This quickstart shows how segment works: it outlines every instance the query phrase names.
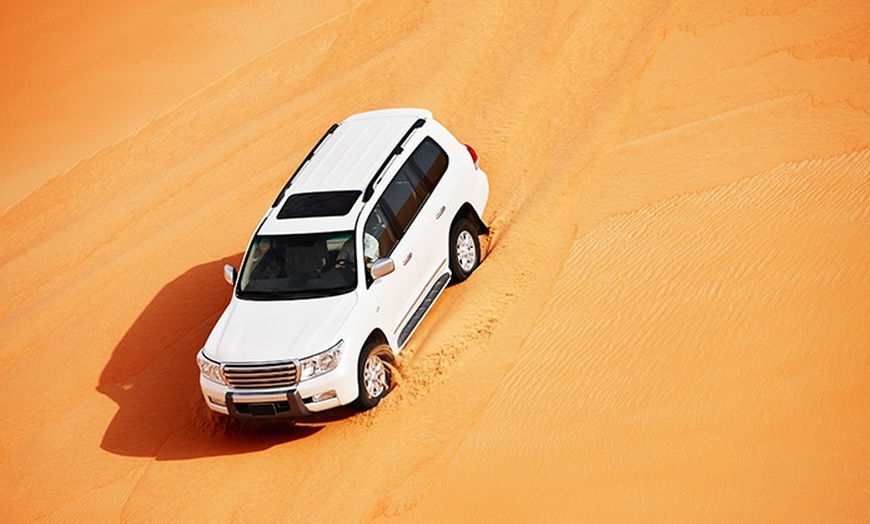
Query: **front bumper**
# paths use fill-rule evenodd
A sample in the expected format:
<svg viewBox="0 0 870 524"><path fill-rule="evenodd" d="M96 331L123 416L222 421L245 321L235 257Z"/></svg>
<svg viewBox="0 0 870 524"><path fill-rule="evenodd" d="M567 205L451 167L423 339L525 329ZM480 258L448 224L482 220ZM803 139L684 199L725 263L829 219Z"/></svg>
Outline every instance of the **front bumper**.
<svg viewBox="0 0 870 524"><path fill-rule="evenodd" d="M240 390L216 383L200 375L200 386L206 404L213 411L238 418L265 417L301 417L350 403L356 398L357 394L355 375L339 366L339 368L320 377L306 381L288 389L274 390ZM314 401L319 396L324 399Z"/></svg>
<svg viewBox="0 0 870 524"><path fill-rule="evenodd" d="M311 412L305 405L297 391L293 390L278 394L250 394L227 392L225 396L225 406L228 415L236 418L253 417L298 417L311 414Z"/></svg>

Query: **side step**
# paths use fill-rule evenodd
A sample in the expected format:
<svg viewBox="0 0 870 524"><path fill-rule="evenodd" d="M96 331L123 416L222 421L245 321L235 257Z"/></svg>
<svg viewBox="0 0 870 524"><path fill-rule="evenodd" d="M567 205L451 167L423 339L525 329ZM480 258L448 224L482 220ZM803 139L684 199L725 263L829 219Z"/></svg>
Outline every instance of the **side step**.
<svg viewBox="0 0 870 524"><path fill-rule="evenodd" d="M401 331L398 338L399 347L403 346L432 305L450 281L450 273L448 272L440 276L426 295L421 303Z"/></svg>

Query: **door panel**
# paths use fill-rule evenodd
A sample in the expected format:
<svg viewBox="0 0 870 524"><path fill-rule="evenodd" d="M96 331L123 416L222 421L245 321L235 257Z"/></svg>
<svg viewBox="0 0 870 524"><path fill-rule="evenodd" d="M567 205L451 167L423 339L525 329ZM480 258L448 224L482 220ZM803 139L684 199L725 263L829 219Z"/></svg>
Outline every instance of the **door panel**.
<svg viewBox="0 0 870 524"><path fill-rule="evenodd" d="M411 240L407 235L403 237L395 232L398 227L385 202L379 202L367 220L364 228L365 258L367 277L371 278L368 272L374 259L389 257L393 260L395 268L393 272L383 277L371 281L369 290L378 299L386 324L387 335L397 348L396 340L402 321L413 307L417 297L421 279Z"/></svg>
<svg viewBox="0 0 870 524"><path fill-rule="evenodd" d="M451 217L445 203L434 194L430 195L423 208L412 225L408 236L414 246L414 256L417 260L421 278L424 284L436 277L438 272L443 272L444 263L447 259L447 247Z"/></svg>
<svg viewBox="0 0 870 524"><path fill-rule="evenodd" d="M416 257L409 247L410 243L400 241L395 248L391 256L395 265L395 270L388 275L374 280L369 290L377 299L382 309L382 313L386 319L388 331L387 335L397 347L396 340L404 319L408 318L410 312L413 308L418 297L421 278L417 264Z"/></svg>

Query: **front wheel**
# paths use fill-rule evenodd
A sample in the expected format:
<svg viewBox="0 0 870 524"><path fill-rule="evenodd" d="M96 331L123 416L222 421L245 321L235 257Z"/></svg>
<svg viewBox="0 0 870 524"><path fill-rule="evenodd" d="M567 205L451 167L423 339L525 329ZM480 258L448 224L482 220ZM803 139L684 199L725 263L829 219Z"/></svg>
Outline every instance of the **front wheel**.
<svg viewBox="0 0 870 524"><path fill-rule="evenodd" d="M362 411L371 409L378 405L381 399L389 393L391 386L391 372L387 364L391 350L387 344L378 344L368 343L361 353L358 368L358 375L359 395L356 402L356 408Z"/></svg>
<svg viewBox="0 0 870 524"><path fill-rule="evenodd" d="M470 220L464 218L457 220L451 229L450 240L450 266L454 282L461 282L467 279L477 267L480 261L480 248L477 229Z"/></svg>

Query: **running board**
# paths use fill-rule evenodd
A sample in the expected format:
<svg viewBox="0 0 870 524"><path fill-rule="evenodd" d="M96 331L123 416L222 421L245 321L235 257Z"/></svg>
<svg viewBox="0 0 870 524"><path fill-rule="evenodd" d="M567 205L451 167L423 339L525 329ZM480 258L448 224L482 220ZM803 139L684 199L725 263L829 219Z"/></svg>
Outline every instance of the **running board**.
<svg viewBox="0 0 870 524"><path fill-rule="evenodd" d="M440 295L450 281L450 273L445 273L438 278L421 303L401 331L399 335L398 342L399 347L402 347L410 336L414 331L419 323L428 311L433 303Z"/></svg>

